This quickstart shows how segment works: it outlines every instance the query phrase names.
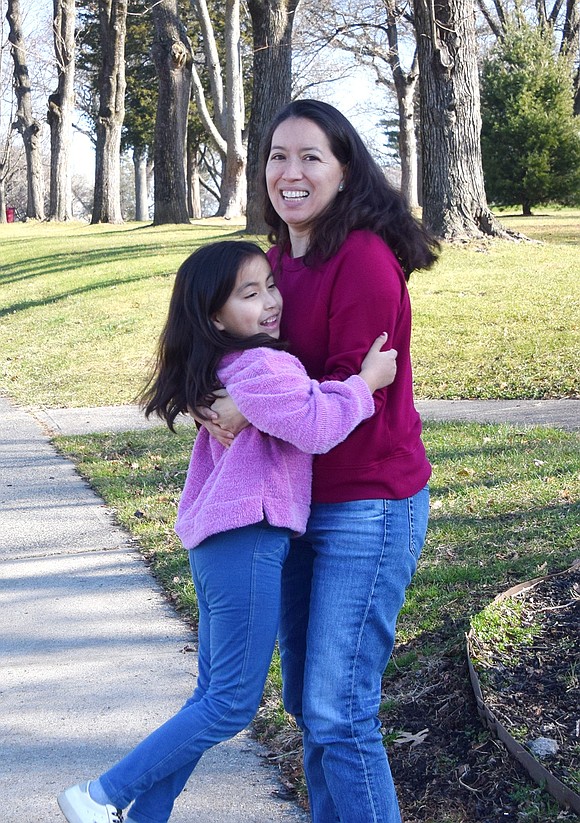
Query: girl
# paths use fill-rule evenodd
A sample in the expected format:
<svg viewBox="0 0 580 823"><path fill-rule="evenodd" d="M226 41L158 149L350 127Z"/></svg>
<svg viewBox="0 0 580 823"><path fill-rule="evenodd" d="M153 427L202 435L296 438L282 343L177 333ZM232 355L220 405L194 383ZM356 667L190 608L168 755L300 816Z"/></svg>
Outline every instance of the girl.
<svg viewBox="0 0 580 823"><path fill-rule="evenodd" d="M190 256L178 270L153 377L143 396L146 414L158 413L172 430L176 416L194 409L203 418L220 388L225 387L250 423L227 449L201 429L197 436L177 515L176 530L188 552L199 605L199 673L196 689L182 709L97 780L71 787L59 795L58 804L69 823L120 823L123 809L133 803L126 823L166 823L175 800L206 749L237 734L252 720L260 701L278 630L281 572L292 534L304 533L310 508L312 456L331 449L374 412L373 392L394 380L396 351L380 352L387 336L376 338L356 375L343 382L329 381L322 384L308 378L300 362L284 350L279 340L282 301L265 254L252 243L228 241L204 247Z"/></svg>

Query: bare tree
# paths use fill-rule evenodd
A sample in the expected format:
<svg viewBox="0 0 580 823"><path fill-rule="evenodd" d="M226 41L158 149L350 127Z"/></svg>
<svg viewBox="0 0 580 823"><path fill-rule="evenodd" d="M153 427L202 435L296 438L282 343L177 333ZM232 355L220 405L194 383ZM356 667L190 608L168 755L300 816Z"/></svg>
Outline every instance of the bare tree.
<svg viewBox="0 0 580 823"><path fill-rule="evenodd" d="M225 54L225 83L215 33L206 0L191 0L193 9L200 26L205 56L205 65L208 75L213 115L210 111L201 78L194 64L192 68L193 89L200 119L221 155L223 167L218 210L218 215L228 218L240 216L245 209L246 195L246 181L245 177L246 153L243 135L245 122L240 33L240 0L225 0L224 50Z"/></svg>
<svg viewBox="0 0 580 823"><path fill-rule="evenodd" d="M188 111L191 91L192 61L191 45L179 17L177 0L160 0L153 5L152 12L155 29L153 56L159 80L159 90L155 129L154 166L154 224L177 223L188 223L187 190L185 171L185 157Z"/></svg>
<svg viewBox="0 0 580 823"><path fill-rule="evenodd" d="M265 227L259 193L259 152L261 138L277 111L291 99L292 79L292 33L295 14L300 0L249 0L248 6L252 21L254 54L253 61L253 89L251 113L248 130L247 193L247 232L259 234L265 231Z"/></svg>
<svg viewBox="0 0 580 823"><path fill-rule="evenodd" d="M30 81L26 57L26 51L22 27L20 0L8 0L7 18L10 26L9 40L12 45L11 49L14 65L14 85L18 106L12 126L21 134L25 149L27 165L27 198L26 217L33 219L44 220L44 183L41 147L40 143L42 124L33 114L32 107Z"/></svg>
<svg viewBox="0 0 580 823"><path fill-rule="evenodd" d="M0 144L0 224L7 223L6 206L6 179L10 172L10 160L11 156L10 149L12 130L8 128L5 133L1 135ZM7 122L12 122L14 117L13 94L10 99L10 108L9 117L5 116L4 79L4 72L6 40L4 34L5 25L2 0L0 0L0 124Z"/></svg>
<svg viewBox="0 0 580 823"><path fill-rule="evenodd" d="M72 215L71 195L71 160L72 126L74 103L75 0L53 0L54 15L53 20L54 45L57 70L57 88L48 98L48 119L51 135L51 163L49 219L63 221L70 220Z"/></svg>
<svg viewBox="0 0 580 823"><path fill-rule="evenodd" d="M202 218L201 199L200 166L199 159L199 153L196 146L188 144L187 151L187 169L188 191L188 208L189 214L192 219L198 219Z"/></svg>
<svg viewBox="0 0 580 823"><path fill-rule="evenodd" d="M102 60L99 78L99 109L96 127L95 186L94 202L91 223L122 223L120 195L120 155L121 133L124 118L125 70L124 52L125 46L127 10L127 0L99 0L100 43Z"/></svg>
<svg viewBox="0 0 580 823"><path fill-rule="evenodd" d="M135 181L135 221L142 222L149 220L148 195L148 157L146 148L139 148L135 147L133 150L133 161Z"/></svg>
<svg viewBox="0 0 580 823"><path fill-rule="evenodd" d="M489 209L486 198L482 166L480 134L481 126L477 50L475 35L475 12L473 0L415 0L415 20L421 78L420 89L420 109L423 161L423 221L437 236L447 239L467 239L485 234L508 237L508 233L498 222Z"/></svg>
<svg viewBox="0 0 580 823"><path fill-rule="evenodd" d="M7 223L7 214L6 209L8 204L6 198L6 184L10 177L13 171L12 167L11 136L11 131L7 131L2 142L0 144L0 224ZM1 56L1 45L0 47L0 58Z"/></svg>
<svg viewBox="0 0 580 823"><path fill-rule="evenodd" d="M398 151L401 167L401 190L412 209L419 205L416 108L416 94L419 75L413 24L413 12L408 3L391 0L352 0L348 2L321 2L306 2L301 8L301 26L306 50L313 53L327 47L340 50L358 65L369 68L374 75L376 83L388 90L396 102L397 135Z"/></svg>

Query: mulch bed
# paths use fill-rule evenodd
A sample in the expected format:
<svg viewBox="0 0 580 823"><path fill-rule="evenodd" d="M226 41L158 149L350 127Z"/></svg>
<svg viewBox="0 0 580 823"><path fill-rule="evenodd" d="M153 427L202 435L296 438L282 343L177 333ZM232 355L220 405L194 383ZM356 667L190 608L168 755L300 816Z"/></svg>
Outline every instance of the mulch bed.
<svg viewBox="0 0 580 823"><path fill-rule="evenodd" d="M531 753L547 771L577 795L580 790L580 564L566 572L547 577L506 598L503 603L516 602L520 610L519 624L524 631L528 630L527 640L522 640L513 646L499 648L489 641L484 642L473 632L470 643L472 658L478 673L485 706L515 740ZM547 741L555 750L543 755L533 750L534 741Z"/></svg>
<svg viewBox="0 0 580 823"><path fill-rule="evenodd" d="M422 643L437 643L444 651L437 659L429 658L418 669L401 671L386 681L385 700L392 701L381 718L388 745L389 758L405 823L520 823L546 823L546 808L552 806L551 819L577 822L578 818L572 810L553 811L557 804L530 779L526 771L488 731L480 719L469 677L464 642L456 642L457 627L449 627L446 636L422 637L414 650L412 644L397 649L398 656L413 650L420 654ZM524 602L523 619L541 624L532 645L493 664L484 689L486 703L507 728L518 734L526 730L521 742L545 736L558 740L558 754L543 764L577 793L580 774L580 668L578 634L580 598L580 567L520 594ZM288 791L304 798L299 736L285 732L282 739L268 741Z"/></svg>

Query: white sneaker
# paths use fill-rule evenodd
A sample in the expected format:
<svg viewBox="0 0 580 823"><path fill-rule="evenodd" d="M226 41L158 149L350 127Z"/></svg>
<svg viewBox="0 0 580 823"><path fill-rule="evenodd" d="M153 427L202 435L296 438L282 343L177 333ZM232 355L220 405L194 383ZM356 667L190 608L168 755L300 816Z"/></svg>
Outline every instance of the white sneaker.
<svg viewBox="0 0 580 823"><path fill-rule="evenodd" d="M122 811L110 805L102 805L95 802L90 796L88 790L89 782L69 788L61 793L57 799L58 804L68 823L123 823Z"/></svg>

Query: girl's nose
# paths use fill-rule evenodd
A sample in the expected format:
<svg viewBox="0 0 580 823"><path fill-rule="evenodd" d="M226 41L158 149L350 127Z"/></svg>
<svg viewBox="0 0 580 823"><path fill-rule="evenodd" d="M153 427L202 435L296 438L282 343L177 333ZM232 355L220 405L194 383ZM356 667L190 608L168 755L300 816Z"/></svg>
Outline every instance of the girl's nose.
<svg viewBox="0 0 580 823"><path fill-rule="evenodd" d="M276 309L279 304L279 300L278 295L270 290L269 289L266 293L264 301L264 306L266 310Z"/></svg>

